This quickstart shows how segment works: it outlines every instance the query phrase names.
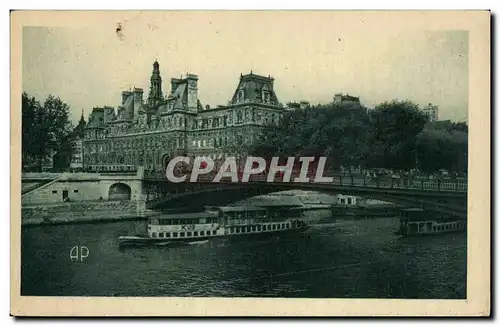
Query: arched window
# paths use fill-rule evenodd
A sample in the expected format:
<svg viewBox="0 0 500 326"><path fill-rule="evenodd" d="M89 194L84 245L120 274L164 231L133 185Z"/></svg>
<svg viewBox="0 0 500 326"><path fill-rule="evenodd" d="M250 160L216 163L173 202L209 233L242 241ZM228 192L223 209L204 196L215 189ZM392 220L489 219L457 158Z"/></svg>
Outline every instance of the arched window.
<svg viewBox="0 0 500 326"><path fill-rule="evenodd" d="M244 90L242 89L238 91L237 100L238 102L242 102L244 99Z"/></svg>

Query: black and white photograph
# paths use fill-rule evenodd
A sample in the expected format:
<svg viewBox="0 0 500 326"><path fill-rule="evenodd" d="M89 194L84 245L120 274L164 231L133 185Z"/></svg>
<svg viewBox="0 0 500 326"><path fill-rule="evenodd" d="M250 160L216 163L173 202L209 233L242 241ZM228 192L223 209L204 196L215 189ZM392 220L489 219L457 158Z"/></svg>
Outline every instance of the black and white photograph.
<svg viewBox="0 0 500 326"><path fill-rule="evenodd" d="M10 195L20 203L11 213L11 236L17 234L15 267L19 299L98 298L245 299L266 299L268 312L276 299L284 306L288 300L376 299L407 303L404 313L414 304L437 301L445 315L445 304L457 304L456 313L471 313L465 305L480 301L474 312L489 314L489 195L489 164L489 138L489 51L490 15L489 11L453 12L228 11L20 12L12 12L12 42L17 42L17 81L11 93L19 99L10 109L18 124L12 131L11 153L20 159L12 164L18 182ZM236 315L258 315L248 302ZM316 315L313 311L296 311L299 315ZM479 282L472 297L471 282ZM192 314L211 315L205 309ZM163 314L172 313L165 302Z"/></svg>

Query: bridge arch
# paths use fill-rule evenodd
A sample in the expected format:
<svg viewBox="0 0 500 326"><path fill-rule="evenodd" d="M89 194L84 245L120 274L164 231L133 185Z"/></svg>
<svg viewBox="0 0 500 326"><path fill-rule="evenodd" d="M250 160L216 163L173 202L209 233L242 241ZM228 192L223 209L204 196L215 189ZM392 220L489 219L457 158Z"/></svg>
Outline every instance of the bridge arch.
<svg viewBox="0 0 500 326"><path fill-rule="evenodd" d="M126 184L121 182L118 182L113 184L109 187L108 194L108 199L111 200L130 200L132 191L130 186Z"/></svg>
<svg viewBox="0 0 500 326"><path fill-rule="evenodd" d="M285 190L311 190L328 194L343 194L375 199L413 207L420 207L433 212L453 215L466 218L466 193L459 193L436 191L415 192L407 189L388 189L341 186L329 184L321 185L317 184L285 183L244 183L210 184L205 183L186 186L177 183L177 188L171 188L166 193L147 199L147 208L152 209L163 208L167 205L172 208L176 208L184 206L191 206L195 203L202 205L211 205L215 202L219 205L229 204L243 199Z"/></svg>

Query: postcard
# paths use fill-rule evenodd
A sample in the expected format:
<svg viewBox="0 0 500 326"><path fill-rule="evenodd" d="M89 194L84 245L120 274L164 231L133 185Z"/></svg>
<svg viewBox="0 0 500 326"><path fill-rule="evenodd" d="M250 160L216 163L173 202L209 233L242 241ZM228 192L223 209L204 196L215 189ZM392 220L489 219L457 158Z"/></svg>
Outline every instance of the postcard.
<svg viewBox="0 0 500 326"><path fill-rule="evenodd" d="M490 315L490 11L192 11L11 11L11 314L15 316L484 316Z"/></svg>

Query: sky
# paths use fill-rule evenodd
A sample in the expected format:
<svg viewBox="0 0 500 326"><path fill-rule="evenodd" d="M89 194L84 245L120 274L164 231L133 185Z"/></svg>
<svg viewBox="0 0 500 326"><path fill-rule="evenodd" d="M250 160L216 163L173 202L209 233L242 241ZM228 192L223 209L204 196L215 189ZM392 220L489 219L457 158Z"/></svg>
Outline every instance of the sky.
<svg viewBox="0 0 500 326"><path fill-rule="evenodd" d="M360 97L362 103L371 108L384 101L396 100L410 100L423 107L429 103L440 106L439 118L466 122L468 111L468 31L415 28L395 28L389 22L358 14L354 15L325 12L163 12L151 14L129 12L119 17L88 21L77 21L62 25L23 27L22 60L23 90L42 101L50 94L58 96L71 107L71 119L76 124L83 109L86 120L93 107L106 105L116 107L120 105L122 91L134 87L144 88L146 100L154 59L159 61L164 95L170 91L170 79L192 73L199 75L198 94L202 105L225 105L232 97L241 73L245 74L250 72L275 78L275 90L281 103L304 100L314 104L331 102L335 93L341 92Z"/></svg>

